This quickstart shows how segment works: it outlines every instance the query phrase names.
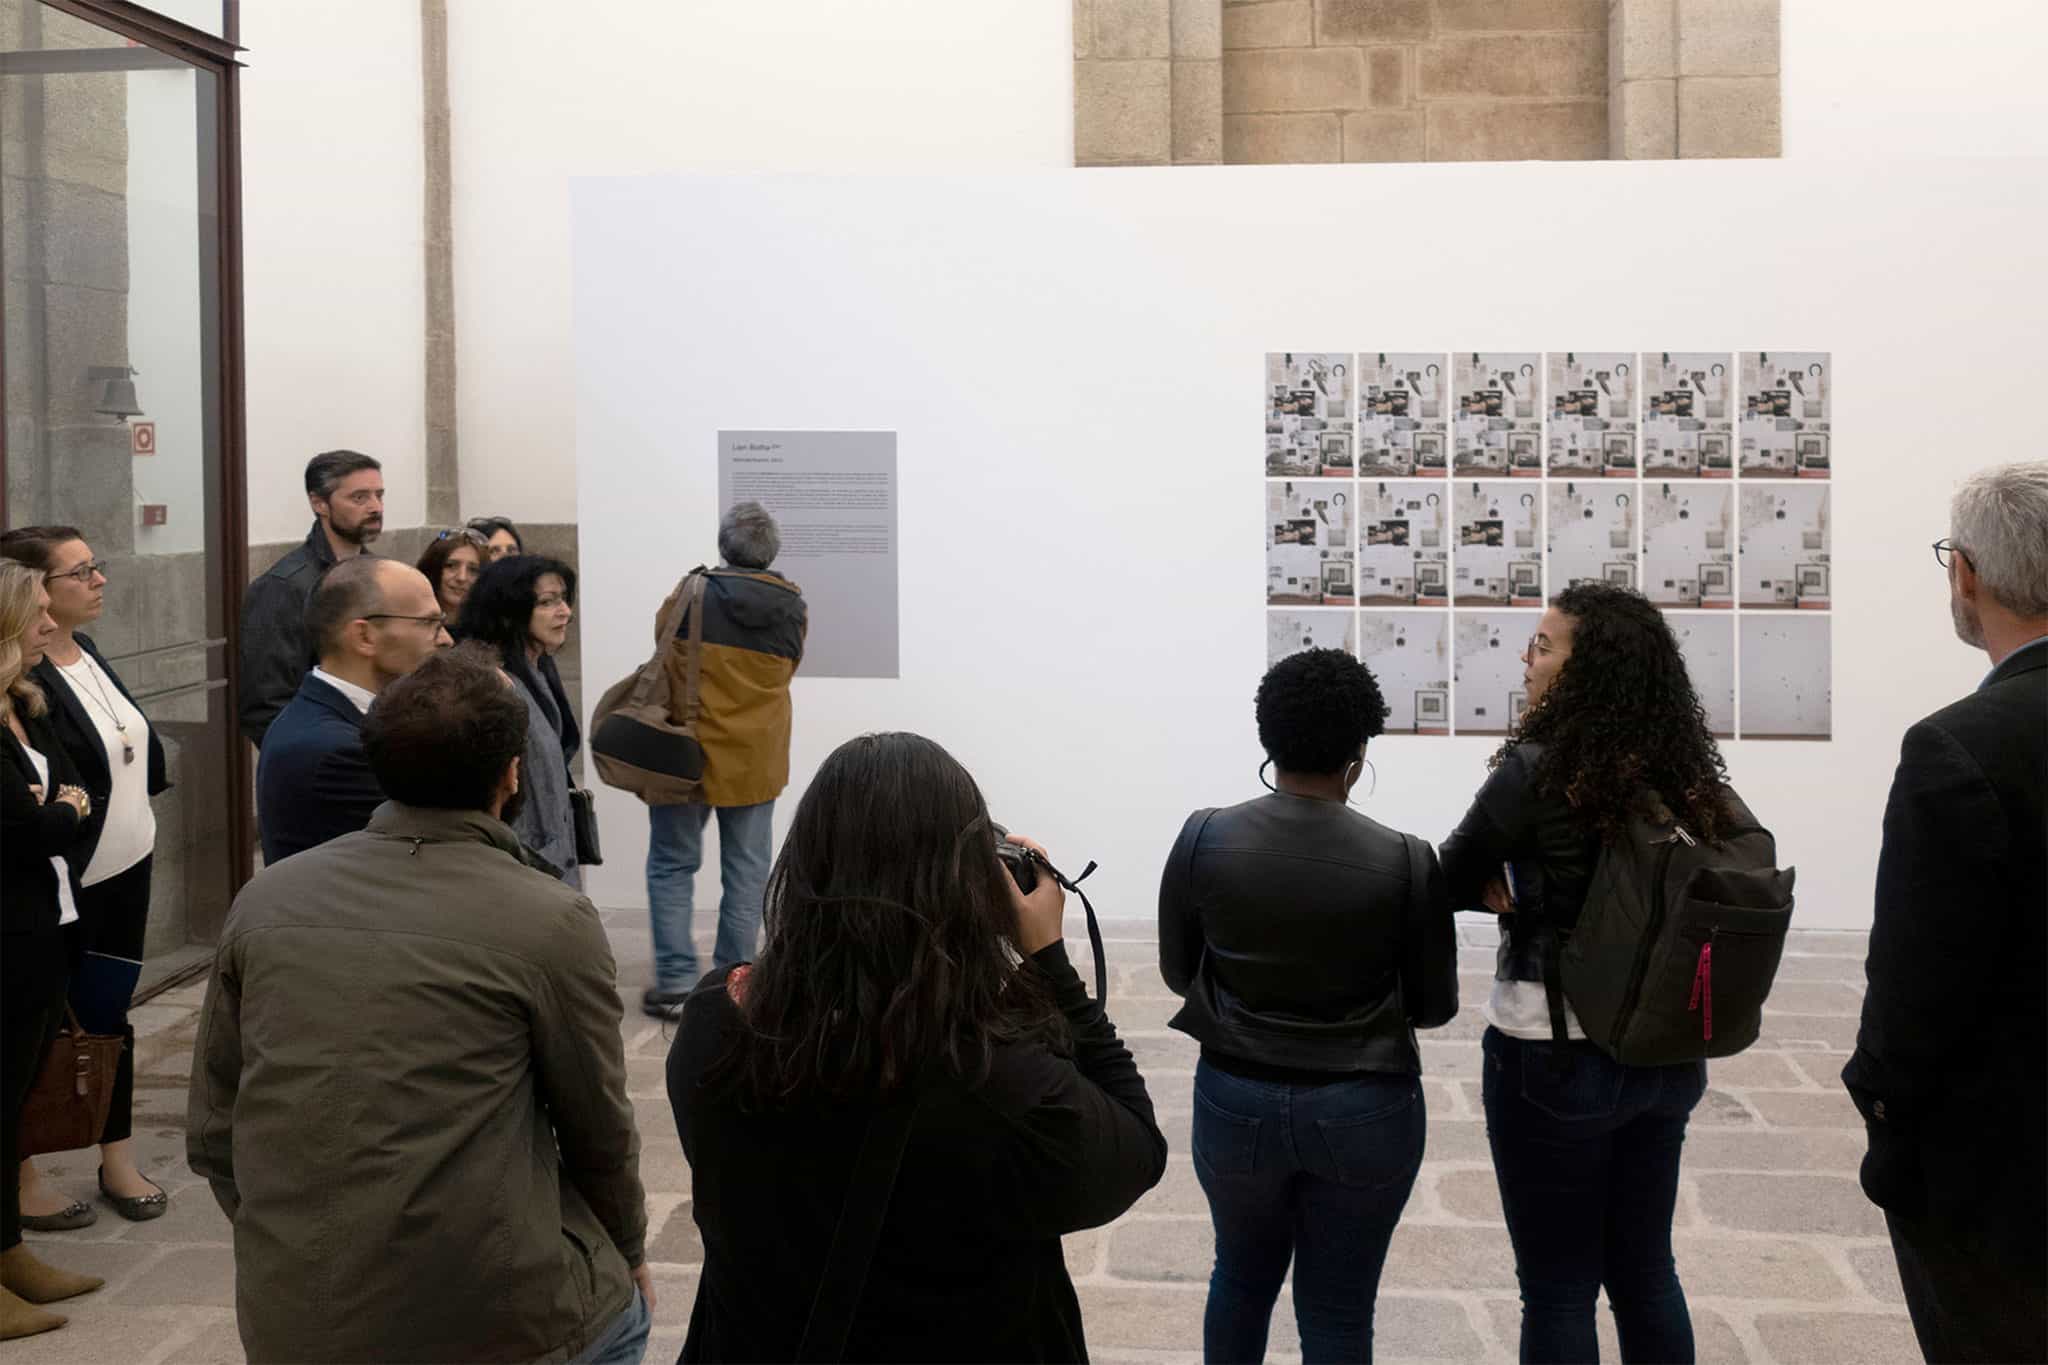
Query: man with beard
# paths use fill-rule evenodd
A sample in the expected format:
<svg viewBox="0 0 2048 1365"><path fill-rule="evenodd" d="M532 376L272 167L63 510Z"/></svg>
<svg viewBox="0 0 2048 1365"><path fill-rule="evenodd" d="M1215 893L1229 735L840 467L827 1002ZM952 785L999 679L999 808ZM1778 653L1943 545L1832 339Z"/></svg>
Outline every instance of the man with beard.
<svg viewBox="0 0 2048 1365"><path fill-rule="evenodd" d="M245 595L240 643L240 683L239 726L245 737L260 748L269 726L297 691L305 674L316 663L314 642L308 638L303 619L312 589L326 570L341 560L364 554L383 528L384 487L378 460L351 450L334 450L315 456L305 468L305 490L316 520L303 545L289 553L251 583Z"/></svg>
<svg viewBox="0 0 2048 1365"><path fill-rule="evenodd" d="M1968 479L1952 501L1950 536L1933 547L1948 573L1952 614L1959 638L1988 655L1992 668L1974 692L1908 729L1885 816L1861 1026L1843 1079L1866 1122L1870 1145L1861 1172L1864 1191L1885 1213L1907 1305L1923 1354L1928 1361L2048 1361L2048 1015L2041 983L2048 978L2048 461L1991 468Z"/></svg>
<svg viewBox="0 0 2048 1365"><path fill-rule="evenodd" d="M222 930L196 1042L189 1094L187 1153L233 1224L238 1319L245 1352L255 1361L640 1361L656 1296L644 1256L646 1211L621 1041L622 1007L606 933L592 902L529 862L511 828L526 745L528 707L492 652L474 644L441 651L384 689L362 724L362 748L387 799L367 826L265 868L238 895Z"/></svg>

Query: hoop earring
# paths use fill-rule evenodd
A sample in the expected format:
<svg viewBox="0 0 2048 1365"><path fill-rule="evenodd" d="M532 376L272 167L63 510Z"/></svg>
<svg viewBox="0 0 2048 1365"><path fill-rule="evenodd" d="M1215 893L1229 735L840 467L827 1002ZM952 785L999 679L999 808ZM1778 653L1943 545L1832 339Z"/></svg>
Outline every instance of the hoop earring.
<svg viewBox="0 0 2048 1365"><path fill-rule="evenodd" d="M1369 788L1366 800L1370 800L1376 790L1376 783L1377 779L1376 770L1369 759L1362 759L1354 761L1363 766L1364 770L1372 774L1372 784ZM1344 799L1347 806L1354 803L1348 790Z"/></svg>
<svg viewBox="0 0 2048 1365"><path fill-rule="evenodd" d="M1277 789L1265 776L1266 769L1272 765L1273 761L1270 757L1260 765L1258 772L1259 779L1269 792L1279 794Z"/></svg>

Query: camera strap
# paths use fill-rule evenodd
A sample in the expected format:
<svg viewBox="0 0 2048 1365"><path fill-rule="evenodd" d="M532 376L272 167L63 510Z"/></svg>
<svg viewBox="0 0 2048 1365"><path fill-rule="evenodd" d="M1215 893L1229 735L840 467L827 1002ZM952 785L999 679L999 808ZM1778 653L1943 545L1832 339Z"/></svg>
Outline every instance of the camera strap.
<svg viewBox="0 0 2048 1365"><path fill-rule="evenodd" d="M1106 1008L1107 986L1106 954L1097 916L1087 895L1078 885L1096 871L1098 865L1091 859L1077 877L1070 879L1041 857L1038 864L1047 870L1060 887L1077 895L1082 903L1092 948L1096 987L1096 1004Z"/></svg>

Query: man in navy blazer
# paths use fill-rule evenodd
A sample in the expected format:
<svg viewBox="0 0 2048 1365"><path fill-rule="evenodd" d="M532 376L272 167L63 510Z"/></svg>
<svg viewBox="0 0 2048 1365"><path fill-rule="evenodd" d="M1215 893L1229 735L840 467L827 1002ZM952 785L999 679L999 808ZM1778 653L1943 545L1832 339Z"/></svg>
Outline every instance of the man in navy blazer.
<svg viewBox="0 0 2048 1365"><path fill-rule="evenodd" d="M307 638L318 642L319 662L271 724L263 740L257 774L259 828L266 864L363 828L385 796L366 760L360 737L361 722L379 691L451 643L433 588L418 570L392 560L361 557L342 561L328 569L310 594L305 620Z"/></svg>
<svg viewBox="0 0 2048 1365"><path fill-rule="evenodd" d="M1951 536L1935 547L1949 574L1952 616L1962 641L1985 651L1993 667L1973 692L1909 728L1886 811L1860 1032L1843 1078L1865 1120L1870 1142L1861 1177L1866 1194L1884 1210L1908 1308L1924 1357L1930 1361L2048 1361L2048 957L2048 461L1988 469L1967 481L1952 503Z"/></svg>

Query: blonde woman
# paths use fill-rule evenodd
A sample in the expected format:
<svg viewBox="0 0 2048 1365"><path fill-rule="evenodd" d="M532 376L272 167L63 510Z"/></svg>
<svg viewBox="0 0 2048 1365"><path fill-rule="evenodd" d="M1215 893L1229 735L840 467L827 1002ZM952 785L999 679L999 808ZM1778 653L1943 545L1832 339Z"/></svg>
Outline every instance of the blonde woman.
<svg viewBox="0 0 2048 1365"><path fill-rule="evenodd" d="M24 526L0 534L0 555L40 571L56 630L29 676L44 694L50 727L91 799L93 814L69 858L77 875L78 923L69 993L80 1023L88 1032L125 1038L100 1149L98 1182L103 1198L123 1217L136 1222L161 1216L167 1209L167 1194L139 1170L132 1140L133 1032L127 1016L146 941L156 826L150 799L169 788L164 745L115 669L85 629L99 621L106 598L107 570L77 527ZM29 1231L61 1231L91 1225L96 1210L43 1178L31 1161L20 1167L22 1226Z"/></svg>
<svg viewBox="0 0 2048 1365"><path fill-rule="evenodd" d="M78 919L72 875L65 860L85 830L92 804L48 722L46 698L28 676L57 632L40 572L18 562L0 561L0 784L0 986L0 1196L0 1340L60 1328L67 1319L36 1307L97 1289L104 1280L60 1270L40 1262L21 1239L17 1177L22 1107L64 1006L67 972L66 929Z"/></svg>

